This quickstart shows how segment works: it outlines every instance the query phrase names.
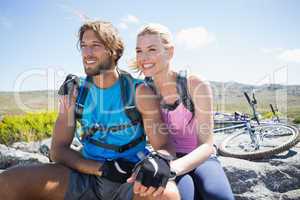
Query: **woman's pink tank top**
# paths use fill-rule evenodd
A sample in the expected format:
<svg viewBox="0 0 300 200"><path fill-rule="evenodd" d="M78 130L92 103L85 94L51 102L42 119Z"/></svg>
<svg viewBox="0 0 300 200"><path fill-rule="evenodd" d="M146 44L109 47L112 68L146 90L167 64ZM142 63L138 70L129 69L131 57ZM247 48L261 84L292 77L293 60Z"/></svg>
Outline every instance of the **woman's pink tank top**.
<svg viewBox="0 0 300 200"><path fill-rule="evenodd" d="M167 126L170 134L171 134L170 138L171 138L175 145L177 154L178 153L189 153L193 150L198 147L198 139L196 127L196 121L194 117L192 120L192 113L186 108L185 107L182 102L173 110L165 109L166 108L161 108L161 112L163 120Z"/></svg>

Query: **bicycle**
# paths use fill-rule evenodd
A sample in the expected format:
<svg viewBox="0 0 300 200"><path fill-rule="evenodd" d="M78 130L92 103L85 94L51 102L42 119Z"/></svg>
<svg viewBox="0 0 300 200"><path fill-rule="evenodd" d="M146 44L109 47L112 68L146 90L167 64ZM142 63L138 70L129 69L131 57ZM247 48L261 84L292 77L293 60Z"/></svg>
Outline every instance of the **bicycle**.
<svg viewBox="0 0 300 200"><path fill-rule="evenodd" d="M238 112L234 112L233 114L218 112L216 113L214 113L214 127L215 127L213 131L214 133L223 132L229 131L232 130L243 127L245 122L249 119L250 116L247 114Z"/></svg>
<svg viewBox="0 0 300 200"><path fill-rule="evenodd" d="M296 145L299 141L299 130L295 127L291 125L281 123L277 114L276 117L277 120L261 122L258 116L258 112L256 111L256 107L257 101L253 93L252 100L245 91L244 94L251 108L253 116L253 120L249 118L245 120L241 120L243 123L239 125L241 127L227 127L227 130L234 129L234 133L223 141L219 147L218 152L223 156L232 157L250 160L260 159L268 157L285 151ZM276 114L275 109L271 107L273 114Z"/></svg>

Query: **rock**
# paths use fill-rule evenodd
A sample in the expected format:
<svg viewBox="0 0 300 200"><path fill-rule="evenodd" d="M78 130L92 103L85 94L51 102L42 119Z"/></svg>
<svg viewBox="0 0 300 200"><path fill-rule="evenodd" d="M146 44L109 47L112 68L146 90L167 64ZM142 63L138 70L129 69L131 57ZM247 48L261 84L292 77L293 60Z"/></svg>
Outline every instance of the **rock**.
<svg viewBox="0 0 300 200"><path fill-rule="evenodd" d="M34 153L38 153L43 155L49 158L50 151L52 138L48 138L41 141L33 142L25 143L27 142L17 142L12 144L11 147L25 152ZM82 144L80 142L77 138L74 138L71 145L71 148L78 151L82 148Z"/></svg>
<svg viewBox="0 0 300 200"><path fill-rule="evenodd" d="M256 161L251 161L219 156L219 159L223 166L233 190L236 200L300 200L300 143L287 152L274 156L268 159ZM47 139L39 142L31 143L16 143L12 146L15 148L5 146L0 144L0 174L2 170L15 165L25 165L33 163L45 163L50 162L48 158L51 141L51 139ZM82 144L76 139L74 139L71 146L73 149L80 150ZM229 134L216 134L216 143L219 144Z"/></svg>
<svg viewBox="0 0 300 200"><path fill-rule="evenodd" d="M48 163L49 161L50 160L46 157L37 153L33 153L25 152L0 144L0 169L5 169L13 166L20 165L25 165L35 163Z"/></svg>
<svg viewBox="0 0 300 200"><path fill-rule="evenodd" d="M42 153L43 155L46 154L45 150L46 148L50 149L51 143L51 138L49 138L41 141L33 142L25 143L27 142L17 142L12 144L11 147L25 152L34 153ZM42 146L42 150L41 148Z"/></svg>
<svg viewBox="0 0 300 200"><path fill-rule="evenodd" d="M23 142L16 142L11 145L12 148L26 152L34 153L38 153L40 151L38 151L40 144L40 142L29 142L31 143Z"/></svg>
<svg viewBox="0 0 300 200"><path fill-rule="evenodd" d="M274 156L268 159L256 161L251 161L227 157L219 157L233 190L236 200L266 200L264 199L273 200L294 199L292 200L300 199L300 154L299 156L300 148L299 143L297 146L284 153Z"/></svg>

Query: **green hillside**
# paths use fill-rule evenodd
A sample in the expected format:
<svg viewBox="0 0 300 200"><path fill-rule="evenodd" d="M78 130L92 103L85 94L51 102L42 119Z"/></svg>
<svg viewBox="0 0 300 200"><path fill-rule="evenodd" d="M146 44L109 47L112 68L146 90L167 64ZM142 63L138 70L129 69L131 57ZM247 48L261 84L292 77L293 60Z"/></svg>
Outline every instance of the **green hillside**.
<svg viewBox="0 0 300 200"><path fill-rule="evenodd" d="M294 85L287 86L279 85L266 85L256 86L248 85L232 82L228 82L224 83L220 82L210 82L214 96L214 111L232 112L237 111L246 112L250 111L243 93L246 90L249 94L254 88L258 103L258 111L263 112L270 111L269 104L277 105L279 111L291 118L300 118L300 85ZM0 114L2 115L20 114L30 112L58 111L57 96L57 91L31 91L29 92L21 92L17 93L11 92L0 92Z"/></svg>

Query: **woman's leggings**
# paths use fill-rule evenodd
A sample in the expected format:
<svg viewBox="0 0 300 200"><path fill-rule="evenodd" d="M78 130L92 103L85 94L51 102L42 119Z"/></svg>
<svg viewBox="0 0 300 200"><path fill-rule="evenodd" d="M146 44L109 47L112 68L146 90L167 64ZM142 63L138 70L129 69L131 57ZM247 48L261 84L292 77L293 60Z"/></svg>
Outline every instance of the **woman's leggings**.
<svg viewBox="0 0 300 200"><path fill-rule="evenodd" d="M176 181L182 200L201 200L199 199L208 200L234 200L233 194L229 182L223 169L219 161L216 156L211 156L211 157L195 169L187 174L177 177Z"/></svg>

